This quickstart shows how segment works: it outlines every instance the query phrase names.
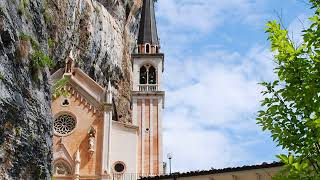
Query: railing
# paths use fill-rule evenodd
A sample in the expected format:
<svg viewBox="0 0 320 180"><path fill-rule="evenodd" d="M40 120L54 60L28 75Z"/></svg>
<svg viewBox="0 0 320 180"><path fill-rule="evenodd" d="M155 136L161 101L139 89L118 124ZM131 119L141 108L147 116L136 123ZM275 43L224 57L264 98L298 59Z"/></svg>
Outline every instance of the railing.
<svg viewBox="0 0 320 180"><path fill-rule="evenodd" d="M148 92L158 91L158 85L154 84L156 85L144 84L146 85L139 85L139 91Z"/></svg>
<svg viewBox="0 0 320 180"><path fill-rule="evenodd" d="M122 174L112 174L111 176L111 180L138 180L142 178L140 177L150 177L155 176L157 175L143 174L129 173L126 173Z"/></svg>

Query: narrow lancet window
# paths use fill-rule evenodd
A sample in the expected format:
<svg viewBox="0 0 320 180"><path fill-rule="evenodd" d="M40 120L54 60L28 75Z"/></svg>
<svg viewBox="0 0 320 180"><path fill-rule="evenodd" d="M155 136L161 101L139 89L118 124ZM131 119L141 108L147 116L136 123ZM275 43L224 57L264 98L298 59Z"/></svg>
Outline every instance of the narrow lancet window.
<svg viewBox="0 0 320 180"><path fill-rule="evenodd" d="M143 65L140 69L140 84L147 84L147 68L144 66Z"/></svg>
<svg viewBox="0 0 320 180"><path fill-rule="evenodd" d="M152 66L150 66L148 70L148 80L149 80L148 84L156 84L156 69Z"/></svg>
<svg viewBox="0 0 320 180"><path fill-rule="evenodd" d="M150 44L146 44L146 53L150 53Z"/></svg>

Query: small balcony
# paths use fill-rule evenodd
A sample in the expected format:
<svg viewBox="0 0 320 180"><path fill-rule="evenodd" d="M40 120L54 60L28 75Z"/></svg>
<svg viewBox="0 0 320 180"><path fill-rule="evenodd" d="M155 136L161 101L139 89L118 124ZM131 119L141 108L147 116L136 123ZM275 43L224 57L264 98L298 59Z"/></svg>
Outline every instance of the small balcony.
<svg viewBox="0 0 320 180"><path fill-rule="evenodd" d="M158 85L156 84L151 84L153 85L149 84L140 84L142 85L138 85L139 89L139 91L146 92L153 92L158 91Z"/></svg>

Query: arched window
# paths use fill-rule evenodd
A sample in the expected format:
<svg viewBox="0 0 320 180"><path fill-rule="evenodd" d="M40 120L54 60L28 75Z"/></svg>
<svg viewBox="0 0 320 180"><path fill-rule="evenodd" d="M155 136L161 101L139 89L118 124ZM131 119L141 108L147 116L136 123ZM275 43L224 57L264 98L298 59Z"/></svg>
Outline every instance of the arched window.
<svg viewBox="0 0 320 180"><path fill-rule="evenodd" d="M58 161L54 163L54 175L63 176L67 176L72 175L71 167L70 166L66 161L62 160L58 160Z"/></svg>
<svg viewBox="0 0 320 180"><path fill-rule="evenodd" d="M145 65L140 68L140 84L157 84L157 79L156 70L153 66L148 64L149 65Z"/></svg>
<svg viewBox="0 0 320 180"><path fill-rule="evenodd" d="M146 53L150 53L150 44L146 44Z"/></svg>
<svg viewBox="0 0 320 180"><path fill-rule="evenodd" d="M145 66L142 66L140 69L140 84L147 84L147 70Z"/></svg>
<svg viewBox="0 0 320 180"><path fill-rule="evenodd" d="M156 50L156 53L159 53L159 47L157 46L155 46Z"/></svg>
<svg viewBox="0 0 320 180"><path fill-rule="evenodd" d="M156 84L156 69L152 66L150 66L148 70L148 84Z"/></svg>

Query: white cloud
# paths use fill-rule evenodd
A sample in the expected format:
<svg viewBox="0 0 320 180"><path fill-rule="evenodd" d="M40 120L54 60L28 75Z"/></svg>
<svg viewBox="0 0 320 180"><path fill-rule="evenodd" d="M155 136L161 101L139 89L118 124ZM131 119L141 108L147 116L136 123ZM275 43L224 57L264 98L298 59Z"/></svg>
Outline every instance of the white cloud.
<svg viewBox="0 0 320 180"><path fill-rule="evenodd" d="M167 110L164 118L165 132L165 152L172 152L175 154L176 164L175 170L206 169L211 167L218 168L238 164L245 159L248 161L253 160L248 151L249 148L260 142L253 138L245 135L252 134L256 137L263 136L260 132L260 128L255 124L255 113L259 104L261 87L257 84L263 79L265 80L273 77L272 73L273 65L269 51L260 47L250 49L247 54L241 56L238 52L218 51L213 50L198 57L193 57L183 60L169 61L166 65L165 85L168 87L166 105ZM242 141L233 141L238 138ZM189 162L194 162L191 164L185 165ZM230 130L231 134L226 133Z"/></svg>
<svg viewBox="0 0 320 180"><path fill-rule="evenodd" d="M185 28L184 31L193 30L204 32L207 32L215 28L219 25L223 23L232 21L235 19L241 20L244 22L251 22L259 20L260 14L255 10L265 1L258 0L254 1L250 0L229 0L225 1L215 0L161 0L158 5L158 10L160 18L171 26L175 26L181 28Z"/></svg>
<svg viewBox="0 0 320 180"><path fill-rule="evenodd" d="M274 154L281 152L261 130L256 124L255 117L262 97L260 93L262 89L257 82L272 80L276 77L273 71L273 57L269 50L262 46L256 45L238 52L228 49L227 44L213 42L216 36L210 33L220 26L226 28L228 23L233 28L246 24L261 27L261 31L268 16L265 9L261 8L266 1L261 0L161 0L158 3L158 14L161 24L159 28L162 39L162 44L165 48L166 58L164 83L166 88L166 111L164 117L164 154L170 152L174 153L173 165L174 171L182 171L215 168L219 168L244 164L254 164L274 160ZM229 34L219 33L225 41L236 44L235 37L241 35L243 28L236 34ZM292 22L289 29L300 33L299 20ZM249 42L255 43L259 38L256 33ZM299 19L305 19L305 15L301 15ZM221 46L227 49L221 51Z"/></svg>
<svg viewBox="0 0 320 180"><path fill-rule="evenodd" d="M165 134L165 139L168 146L166 147L174 147L166 150L167 151L173 152L173 170L176 171L197 170L202 169L208 169L212 167L217 168L222 168L227 166L231 166L231 162L235 163L243 157L245 153L243 148L234 143L230 142L229 138L220 132L211 131L193 130L192 134L187 131L183 133L174 130ZM237 147L234 149L230 147ZM176 141L178 138L179 142Z"/></svg>

